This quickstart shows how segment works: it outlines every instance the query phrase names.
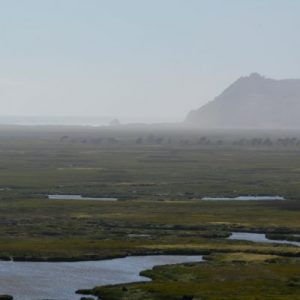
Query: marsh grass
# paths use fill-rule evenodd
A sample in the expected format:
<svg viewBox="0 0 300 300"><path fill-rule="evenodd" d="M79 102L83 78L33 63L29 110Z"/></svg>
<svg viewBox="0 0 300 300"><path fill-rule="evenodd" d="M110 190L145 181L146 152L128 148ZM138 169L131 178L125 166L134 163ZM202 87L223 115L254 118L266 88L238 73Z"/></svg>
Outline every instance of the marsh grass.
<svg viewBox="0 0 300 300"><path fill-rule="evenodd" d="M299 261L295 260L289 260L281 261L271 256L235 253L233 254L218 256L206 263L195 263L180 265L175 265L156 267L152 270L142 272L142 275L152 278L152 282L133 284L102 287L95 288L89 292L100 297L104 300L131 299L140 300L145 299L149 300L155 299L159 300L204 299L209 300L228 299L257 299L296 300L300 299L300 286ZM238 257L238 261L234 260Z"/></svg>

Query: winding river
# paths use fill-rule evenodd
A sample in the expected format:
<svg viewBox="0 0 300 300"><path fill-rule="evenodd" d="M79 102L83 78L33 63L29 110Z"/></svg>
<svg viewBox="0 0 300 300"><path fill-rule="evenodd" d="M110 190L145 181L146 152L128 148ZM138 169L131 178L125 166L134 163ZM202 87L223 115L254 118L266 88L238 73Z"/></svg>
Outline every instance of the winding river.
<svg viewBox="0 0 300 300"><path fill-rule="evenodd" d="M116 259L97 261L75 262L22 262L0 261L0 294L9 294L14 296L14 300L74 300L78 300L81 296L75 294L75 291L82 288L92 288L98 285L116 284L143 281L149 281L149 279L138 275L141 271L152 268L157 265L175 264L179 263L198 262L202 261L202 256L164 255L156 256L135 256Z"/></svg>
<svg viewBox="0 0 300 300"><path fill-rule="evenodd" d="M68 300L73 299L78 300L82 296L74 294L76 290L81 289L92 288L98 285L117 284L144 281L149 281L149 278L143 277L139 275L141 271L152 268L157 265L175 264L179 263L198 262L203 260L203 256L181 255L159 255L151 256L133 256L122 258L98 261L72 262L24 262L0 261L0 294L8 294L13 295L15 300ZM243 240L255 242L284 244L288 244L300 247L300 242L281 240L274 240L268 239L264 233L232 232L231 236L227 239L234 240Z"/></svg>
<svg viewBox="0 0 300 300"><path fill-rule="evenodd" d="M255 242L268 243L287 244L298 246L300 247L300 242L295 241L281 240L276 240L268 239L264 233L259 233L239 232L232 232L231 236L229 237L228 238L228 239L233 240L243 240Z"/></svg>

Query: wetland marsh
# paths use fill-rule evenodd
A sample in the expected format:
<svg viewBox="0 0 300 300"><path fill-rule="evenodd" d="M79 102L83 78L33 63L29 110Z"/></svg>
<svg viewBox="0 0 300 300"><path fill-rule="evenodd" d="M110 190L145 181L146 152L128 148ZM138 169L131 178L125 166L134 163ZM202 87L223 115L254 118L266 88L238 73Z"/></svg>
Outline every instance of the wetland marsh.
<svg viewBox="0 0 300 300"><path fill-rule="evenodd" d="M63 263L118 258L135 255L207 255L213 259L199 265L154 268L150 273L154 281L146 284L125 286L130 299L181 299L185 296L191 296L195 299L220 299L212 285L203 286L202 277L211 278L212 282L219 279L211 277L213 270L223 272L226 279L233 271L237 278L246 278L253 267L263 270L259 279L248 277L247 288L241 292L244 299L252 299L254 295L262 300L266 290L256 288L258 283L267 288L269 280L278 280L277 290L272 294L275 300L284 293L297 300L300 250L296 245L281 244L279 240L294 240L297 244L300 232L300 148L297 143L283 145L275 142L293 135L298 136L298 132L266 132L202 132L168 129L157 131L153 129L73 128L40 128L6 127L0 129L0 221L0 256L2 260L56 262ZM252 200L202 201L203 197L235 198L242 195L263 196L280 195L285 201L272 201L268 199ZM239 239L229 239L231 232L265 234L272 244L259 239L255 242ZM96 289L92 293L106 299L119 299L124 291L110 287ZM273 141L272 145L247 144L242 146L235 142L243 136L250 140L259 134ZM223 285L217 285L224 299L234 299L236 287L225 280ZM73 199L48 200L44 195L82 195L88 199L80 201ZM91 281L91 285L79 285L77 289L87 289L107 283ZM93 198L118 199L118 201L94 201ZM157 283L161 270L167 273ZM196 275L187 276L187 270L194 270ZM0 294L8 293L2 285ZM171 275L176 270L176 281ZM203 293L198 290L197 285L202 287ZM184 286L177 284L184 281Z"/></svg>

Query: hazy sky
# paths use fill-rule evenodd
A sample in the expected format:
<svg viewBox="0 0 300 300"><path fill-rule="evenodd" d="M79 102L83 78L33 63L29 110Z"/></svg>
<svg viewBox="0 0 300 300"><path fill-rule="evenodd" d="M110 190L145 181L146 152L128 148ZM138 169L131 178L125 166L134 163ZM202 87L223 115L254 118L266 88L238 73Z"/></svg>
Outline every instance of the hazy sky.
<svg viewBox="0 0 300 300"><path fill-rule="evenodd" d="M234 80L255 71L272 78L300 78L300 0L105 0L0 0L0 115L91 115L115 116L121 119L132 117L136 120L171 121L182 120L190 109L197 108L217 95Z"/></svg>

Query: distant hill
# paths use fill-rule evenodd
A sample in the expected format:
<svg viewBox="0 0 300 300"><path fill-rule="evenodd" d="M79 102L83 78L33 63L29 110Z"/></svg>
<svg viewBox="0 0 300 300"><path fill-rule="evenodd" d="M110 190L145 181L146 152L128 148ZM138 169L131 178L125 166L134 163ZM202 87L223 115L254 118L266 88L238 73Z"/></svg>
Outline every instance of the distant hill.
<svg viewBox="0 0 300 300"><path fill-rule="evenodd" d="M266 78L256 73L254 73L249 76L240 78L230 86L219 96L197 110L191 111L186 118L185 122L189 124L205 128L260 128L265 129L269 128L284 129L300 128L300 79L275 80Z"/></svg>

